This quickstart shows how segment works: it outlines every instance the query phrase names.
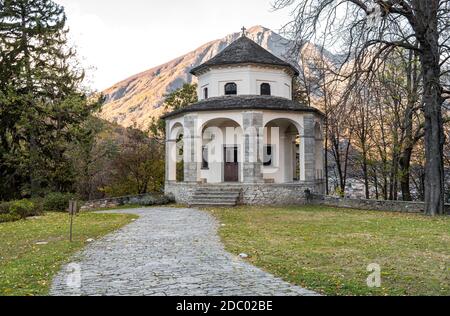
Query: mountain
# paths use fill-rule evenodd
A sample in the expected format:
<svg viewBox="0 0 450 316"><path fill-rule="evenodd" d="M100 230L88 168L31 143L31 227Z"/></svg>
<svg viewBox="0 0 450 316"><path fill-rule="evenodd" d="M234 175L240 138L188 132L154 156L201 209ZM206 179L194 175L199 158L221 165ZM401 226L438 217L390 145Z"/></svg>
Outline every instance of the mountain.
<svg viewBox="0 0 450 316"><path fill-rule="evenodd" d="M179 88L185 83L196 82L196 78L189 73L191 69L205 62L213 57L235 40L240 37L242 33L233 33L221 39L210 42L191 52L167 63L133 76L116 84L103 92L106 101L100 114L101 118L126 127L133 126L142 129L147 129L152 118L160 116L163 110L161 106L165 95ZM292 62L296 62L289 58L289 53L294 43L269 29L259 26L249 28L247 36L280 58ZM303 47L302 54L313 57L324 53L316 45L308 44ZM326 58L333 62L333 55L326 51Z"/></svg>

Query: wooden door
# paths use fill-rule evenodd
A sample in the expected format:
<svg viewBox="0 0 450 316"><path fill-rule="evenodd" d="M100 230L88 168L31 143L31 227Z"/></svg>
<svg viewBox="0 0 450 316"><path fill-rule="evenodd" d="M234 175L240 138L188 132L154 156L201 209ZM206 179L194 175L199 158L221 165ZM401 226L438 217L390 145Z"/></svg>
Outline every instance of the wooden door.
<svg viewBox="0 0 450 316"><path fill-rule="evenodd" d="M227 182L239 182L239 172L238 151L238 147L225 147L224 150L224 181Z"/></svg>

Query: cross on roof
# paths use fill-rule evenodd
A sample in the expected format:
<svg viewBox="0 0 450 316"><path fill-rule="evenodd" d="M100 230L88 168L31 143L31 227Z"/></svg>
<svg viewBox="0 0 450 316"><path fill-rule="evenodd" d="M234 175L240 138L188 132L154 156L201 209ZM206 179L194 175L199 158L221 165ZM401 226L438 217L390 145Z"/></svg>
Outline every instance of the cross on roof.
<svg viewBox="0 0 450 316"><path fill-rule="evenodd" d="M242 36L246 36L246 30L248 30L244 27L242 27L241 31L242 29Z"/></svg>

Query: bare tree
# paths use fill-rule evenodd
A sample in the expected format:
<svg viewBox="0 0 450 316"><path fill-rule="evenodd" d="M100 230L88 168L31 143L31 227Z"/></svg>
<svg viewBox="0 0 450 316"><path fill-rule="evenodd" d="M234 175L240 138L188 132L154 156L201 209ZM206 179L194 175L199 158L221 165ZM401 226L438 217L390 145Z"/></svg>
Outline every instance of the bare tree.
<svg viewBox="0 0 450 316"><path fill-rule="evenodd" d="M333 62L326 57L328 55L322 47L309 43L299 42L294 44L290 51L290 55L295 57L294 59L299 61L300 76L294 81L293 94L294 100L301 102L308 106L312 106L318 108L324 113L326 117L324 129L325 135L324 153L325 157L325 162L326 194L329 195L329 152L335 158L341 159L341 155L335 153L336 151L330 150L331 139L334 135L331 134L339 129L334 124L335 119L330 111L338 109L334 106L339 99L338 84L335 79L336 75L336 67ZM336 172L336 178L339 178L339 183L340 191L342 191L342 183L345 183L344 179L345 177L344 172ZM337 140L341 138L338 135L333 139ZM335 164L342 164L339 159Z"/></svg>
<svg viewBox="0 0 450 316"><path fill-rule="evenodd" d="M289 7L295 8L292 22L286 25L285 29L289 30L295 38L306 40L318 39L335 48L345 46L348 60L352 59L353 73L358 73L361 77L371 73L379 67L382 61L389 57L398 46L415 52L419 58L422 70L423 89L422 98L425 121L425 191L426 213L430 215L444 214L444 173L443 150L445 141L442 110L445 99L450 97L450 88L443 78L446 74L450 60L450 0L275 0L274 7L278 9Z"/></svg>
<svg viewBox="0 0 450 316"><path fill-rule="evenodd" d="M373 113L371 113L371 105L370 107L371 94L370 90L365 87L360 90L354 91L354 97L352 98L354 103L353 110L354 115L351 118L351 123L354 128L354 137L355 139L354 144L359 150L360 154L357 158L357 164L360 165L364 182L366 199L370 199L369 159L369 154L371 145L371 141L370 137L373 132L372 125L373 127Z"/></svg>
<svg viewBox="0 0 450 316"><path fill-rule="evenodd" d="M346 105L351 103L338 104L340 103L332 105L334 106L328 109L329 117L327 121L328 135L330 151L335 162L337 176L339 181L338 186L338 191L341 196L345 196L350 158L350 151L352 147L352 143L353 127L350 123L348 114L350 111Z"/></svg>

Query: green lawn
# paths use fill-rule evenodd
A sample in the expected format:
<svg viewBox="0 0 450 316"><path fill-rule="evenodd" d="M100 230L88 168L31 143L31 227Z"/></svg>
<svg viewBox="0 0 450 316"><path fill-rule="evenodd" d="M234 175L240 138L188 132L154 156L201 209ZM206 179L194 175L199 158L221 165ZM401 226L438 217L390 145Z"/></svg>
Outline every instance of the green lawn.
<svg viewBox="0 0 450 316"><path fill-rule="evenodd" d="M419 215L372 212L348 210L312 206L310 207L267 208L246 207L231 209L216 209L211 211L223 224L220 234L228 251L236 254L245 253L250 255L249 262L292 283L329 295L450 295L450 218L430 218ZM378 263L382 270L382 287L378 289L369 289L366 281L370 273L367 270L368 264Z"/></svg>
<svg viewBox="0 0 450 316"><path fill-rule="evenodd" d="M0 296L10 295L19 296L44 295L48 294L52 278L59 270L63 264L67 262L73 254L83 248L86 244L86 240L99 238L131 222L137 216L129 215L119 215L83 213L74 219L74 243L68 242L69 216L63 213L49 213L42 217L32 218L17 222L0 224ZM40 242L48 242L48 245L36 245Z"/></svg>

